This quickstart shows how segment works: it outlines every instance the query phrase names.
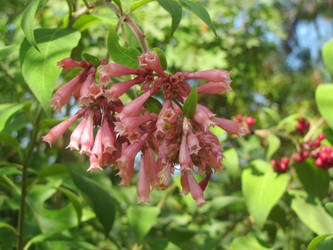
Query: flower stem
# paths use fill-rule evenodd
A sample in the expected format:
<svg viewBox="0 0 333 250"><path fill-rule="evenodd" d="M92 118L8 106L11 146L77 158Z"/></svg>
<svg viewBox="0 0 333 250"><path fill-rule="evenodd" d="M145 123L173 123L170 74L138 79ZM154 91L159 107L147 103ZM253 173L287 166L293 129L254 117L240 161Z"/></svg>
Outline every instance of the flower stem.
<svg viewBox="0 0 333 250"><path fill-rule="evenodd" d="M20 207L18 221L18 227L17 250L22 250L23 248L23 230L24 218L25 202L27 194L27 178L28 168L33 151L34 147L36 143L37 137L39 130L39 125L42 113L42 109L41 105L39 105L35 125L32 132L31 139L29 143L26 155L23 164L22 177L21 198L20 203Z"/></svg>

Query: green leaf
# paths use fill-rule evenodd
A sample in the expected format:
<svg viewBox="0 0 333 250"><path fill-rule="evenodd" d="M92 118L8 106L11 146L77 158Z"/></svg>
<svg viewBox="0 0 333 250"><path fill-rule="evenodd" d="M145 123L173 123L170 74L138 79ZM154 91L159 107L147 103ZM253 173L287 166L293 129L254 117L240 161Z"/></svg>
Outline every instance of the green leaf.
<svg viewBox="0 0 333 250"><path fill-rule="evenodd" d="M330 203L326 203L325 206L325 207L331 216L333 216L333 202L328 202Z"/></svg>
<svg viewBox="0 0 333 250"><path fill-rule="evenodd" d="M86 198L90 204L96 215L101 224L103 225L105 234L106 236L110 231L112 227L115 218L116 210L115 201L107 191L98 183L87 177L87 174L84 174L78 165L79 164L67 164L66 167L72 178L75 184Z"/></svg>
<svg viewBox="0 0 333 250"><path fill-rule="evenodd" d="M136 206L131 206L127 211L128 220L138 242L141 242L142 240L156 222L159 214L160 213L160 209L156 207L144 206L138 205Z"/></svg>
<svg viewBox="0 0 333 250"><path fill-rule="evenodd" d="M77 45L80 38L80 32L70 28L63 28L59 29L41 29L35 30L35 37L40 50L38 53L25 39L22 43L20 50L20 59L23 77L36 97L42 105L45 110L49 109L49 103L55 84L62 69L57 66L57 62L66 57L69 57L72 49Z"/></svg>
<svg viewBox="0 0 333 250"><path fill-rule="evenodd" d="M319 235L325 234L329 234L333 233L333 218L328 214L323 206L321 206L320 201L314 196L303 191L299 190L291 190L287 193L292 197L291 208L295 211L300 220L314 232Z"/></svg>
<svg viewBox="0 0 333 250"><path fill-rule="evenodd" d="M152 0L139 0L131 4L130 8L130 12L132 12L138 8L147 4L150 2L154 1Z"/></svg>
<svg viewBox="0 0 333 250"><path fill-rule="evenodd" d="M318 167L314 165L312 160L308 158L308 160L301 163L295 163L295 169L298 177L300 181L304 187L305 191L314 195L321 199L325 198L327 196L329 187L329 173L321 168Z"/></svg>
<svg viewBox="0 0 333 250"><path fill-rule="evenodd" d="M8 119L15 113L24 107L28 102L25 102L21 103L12 103L0 104L0 131L2 131L3 130Z"/></svg>
<svg viewBox="0 0 333 250"><path fill-rule="evenodd" d="M282 195L285 191L288 183L288 174L278 174L272 170L272 166L268 163L260 160L252 161L252 166L244 170L242 174L242 191L250 214L253 218L255 223L260 227L263 226L270 212L273 207L278 201Z"/></svg>
<svg viewBox="0 0 333 250"><path fill-rule="evenodd" d="M147 101L145 102L143 106L147 109L148 112L153 113L159 114L162 108L162 104L155 98L153 97L149 97Z"/></svg>
<svg viewBox="0 0 333 250"><path fill-rule="evenodd" d="M331 41L326 42L323 47L322 49L322 53L323 59L325 63L327 69L333 76L333 40L329 40Z"/></svg>
<svg viewBox="0 0 333 250"><path fill-rule="evenodd" d="M114 27L111 27L109 33L108 37L107 46L109 53L113 61L122 65L134 68L138 68L138 57L141 53L135 48L127 48L119 45L118 37Z"/></svg>
<svg viewBox="0 0 333 250"><path fill-rule="evenodd" d="M167 68L167 61L163 51L160 48L156 47L152 49L157 55L159 57L161 64L162 67L165 71Z"/></svg>
<svg viewBox="0 0 333 250"><path fill-rule="evenodd" d="M80 224L82 215L82 209L81 204L78 197L73 192L68 189L62 188L60 186L60 189L66 196L71 202L73 205L77 215L78 223L79 224Z"/></svg>
<svg viewBox="0 0 333 250"><path fill-rule="evenodd" d="M0 60L1 60L7 57L8 56L17 49L17 46L15 45L11 45L9 46L5 46L0 48Z"/></svg>
<svg viewBox="0 0 333 250"><path fill-rule="evenodd" d="M25 35L26 39L36 50L40 51L40 50L37 45L33 28L35 22L34 21L35 17L40 1L41 0L32 0L28 6L25 9L22 15L21 23L21 27Z"/></svg>
<svg viewBox="0 0 333 250"><path fill-rule="evenodd" d="M323 241L327 238L333 236L332 234L324 234L326 235L321 235L316 237L313 239L312 239L307 248L307 250L314 250L319 248L317 248L317 244L318 244Z"/></svg>
<svg viewBox="0 0 333 250"><path fill-rule="evenodd" d="M281 143L279 137L278 137L271 133L269 133L268 136L268 147L266 155L266 159L268 160L271 159L271 158L278 149L279 148Z"/></svg>
<svg viewBox="0 0 333 250"><path fill-rule="evenodd" d="M182 9L181 7L176 1L172 0L157 0L161 7L165 9L171 15L172 21L170 36L171 38L175 31L178 27L182 17Z"/></svg>
<svg viewBox="0 0 333 250"><path fill-rule="evenodd" d="M2 222L0 222L0 228L6 228L13 232L16 236L17 234L17 233L16 229L12 226L6 223Z"/></svg>
<svg viewBox="0 0 333 250"><path fill-rule="evenodd" d="M189 118L193 116L196 110L197 102L198 98L197 89L196 85L194 85L182 108L184 116L189 117Z"/></svg>
<svg viewBox="0 0 333 250"><path fill-rule="evenodd" d="M333 108L332 110L333 104L333 84L322 84L317 87L315 95L318 108L321 114L325 119L331 128L333 128Z"/></svg>
<svg viewBox="0 0 333 250"><path fill-rule="evenodd" d="M240 174L239 162L237 153L235 149L233 148L223 151L224 157L222 164L226 167L227 171L233 178L237 178Z"/></svg>
<svg viewBox="0 0 333 250"><path fill-rule="evenodd" d="M91 25L101 21L101 19L93 15L89 15L85 14L76 19L76 20L73 25L73 29L74 28L82 32L83 31L89 28Z"/></svg>
<svg viewBox="0 0 333 250"><path fill-rule="evenodd" d="M260 243L254 236L249 235L245 236L239 237L233 239L230 250L254 250L252 249L259 250L264 250L271 249L273 248L266 247L260 244Z"/></svg>
<svg viewBox="0 0 333 250"><path fill-rule="evenodd" d="M188 0L180 0L181 4L186 8L193 12L196 15L211 28L216 36L217 38L218 36L214 25L212 22L208 12L206 10L201 4Z"/></svg>
<svg viewBox="0 0 333 250"><path fill-rule="evenodd" d="M230 196L219 196L221 197L217 197L210 201L204 206L200 207L199 210L202 213L209 212L216 213L216 211L218 211L226 207L230 206L234 204L239 204L243 205L244 204L244 200L242 197Z"/></svg>
<svg viewBox="0 0 333 250"><path fill-rule="evenodd" d="M21 175L22 173L23 172L18 169L14 167L1 167L0 170L0 176L3 175L9 175L7 176L14 175Z"/></svg>
<svg viewBox="0 0 333 250"><path fill-rule="evenodd" d="M83 59L90 63L96 65L94 66L98 66L100 63L99 57L98 59L97 57L87 53L83 53L82 58L83 56Z"/></svg>

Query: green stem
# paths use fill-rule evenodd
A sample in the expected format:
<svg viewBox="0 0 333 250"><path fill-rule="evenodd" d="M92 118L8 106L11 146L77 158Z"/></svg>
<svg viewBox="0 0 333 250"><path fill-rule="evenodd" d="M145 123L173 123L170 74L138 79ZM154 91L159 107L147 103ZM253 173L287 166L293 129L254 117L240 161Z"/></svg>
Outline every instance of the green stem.
<svg viewBox="0 0 333 250"><path fill-rule="evenodd" d="M23 165L22 181L21 194L20 207L18 221L18 229L17 250L22 250L23 248L23 231L24 217L25 203L27 192L27 177L28 169L33 150L36 143L37 137L39 130L39 125L42 113L42 108L40 104L37 112L37 116L34 128L32 132L31 139L29 143L25 159L22 165Z"/></svg>

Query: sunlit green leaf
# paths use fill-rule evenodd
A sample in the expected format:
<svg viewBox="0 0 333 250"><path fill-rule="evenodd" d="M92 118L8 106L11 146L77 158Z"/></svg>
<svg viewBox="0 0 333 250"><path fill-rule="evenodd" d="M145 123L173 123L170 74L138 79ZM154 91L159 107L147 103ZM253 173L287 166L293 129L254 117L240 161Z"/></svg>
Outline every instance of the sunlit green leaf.
<svg viewBox="0 0 333 250"><path fill-rule="evenodd" d="M316 102L319 110L321 114L325 119L331 128L333 128L333 108L332 110L333 104L333 84L322 84L317 87L315 97L316 95Z"/></svg>
<svg viewBox="0 0 333 250"><path fill-rule="evenodd" d="M167 61L163 51L160 48L156 47L152 49L154 50L153 51L156 53L160 60L162 68L165 70L167 69Z"/></svg>
<svg viewBox="0 0 333 250"><path fill-rule="evenodd" d="M230 250L251 250L249 249L264 250L271 249L273 248L266 247L261 244L260 243L254 236L248 235L247 236L243 236L235 238L232 242Z"/></svg>
<svg viewBox="0 0 333 250"><path fill-rule="evenodd" d="M84 14L86 15L82 15L77 19L76 19L73 25L73 28L80 30L78 31L83 31L87 29L93 24L98 23L96 22L102 21L99 18L93 15L88 15Z"/></svg>
<svg viewBox="0 0 333 250"><path fill-rule="evenodd" d="M266 155L266 158L268 161L279 148L281 143L279 137L278 137L271 133L269 133L268 136L268 147Z"/></svg>
<svg viewBox="0 0 333 250"><path fill-rule="evenodd" d="M235 149L233 148L223 151L224 157L223 161L222 162L224 166L226 166L227 171L231 176L235 178L239 176L240 174L239 162L237 153Z"/></svg>
<svg viewBox="0 0 333 250"><path fill-rule="evenodd" d="M326 212L325 208L321 205L319 200L314 196L303 191L299 190L291 190L287 193L292 197L291 207L296 213L300 220L311 229L314 233L321 235L325 234L329 234L333 232L333 218Z"/></svg>
<svg viewBox="0 0 333 250"><path fill-rule="evenodd" d="M245 198L248 209L250 214L253 218L255 223L260 227L263 226L270 212L273 207L278 201L282 195L285 191L288 183L288 174L278 174L272 170L272 166L267 162L257 160L252 162L251 167L243 170L242 177L242 191Z"/></svg>
<svg viewBox="0 0 333 250"><path fill-rule="evenodd" d="M326 203L325 206L325 207L331 216L333 216L333 202L328 202L330 203Z"/></svg>
<svg viewBox="0 0 333 250"><path fill-rule="evenodd" d="M160 209L156 207L148 206L144 206L139 205L135 206L131 206L127 211L128 220L138 242L141 242L145 235L149 232L152 227L156 222L159 214L160 213Z"/></svg>
<svg viewBox="0 0 333 250"><path fill-rule="evenodd" d="M35 17L40 1L41 0L32 0L29 4L25 9L22 15L21 23L21 27L24 33L27 40L36 50L40 51L40 50L36 42L34 31L34 26L35 20L34 22Z"/></svg>
<svg viewBox="0 0 333 250"><path fill-rule="evenodd" d="M325 63L327 69L333 76L333 40L329 40L331 41L326 42L323 47L322 49L322 53L323 59Z"/></svg>
<svg viewBox="0 0 333 250"><path fill-rule="evenodd" d="M136 9L149 3L150 2L154 1L152 0L138 0L131 4L130 8L130 12L132 12L136 10Z"/></svg>
<svg viewBox="0 0 333 250"><path fill-rule="evenodd" d="M96 65L96 66L100 64L100 60L97 57L87 53L83 53L82 58L83 56L83 59L92 64Z"/></svg>
<svg viewBox="0 0 333 250"><path fill-rule="evenodd" d="M35 38L41 52L36 51L25 39L23 42L20 49L20 59L23 77L36 97L42 105L45 110L49 109L51 95L59 75L62 69L56 63L66 57L69 57L72 49L76 46L80 38L80 33L74 29L66 28L61 29L41 29L35 30Z"/></svg>
<svg viewBox="0 0 333 250"><path fill-rule="evenodd" d="M331 234L324 234L326 235L321 235L316 237L313 239L312 240L309 244L307 248L307 250L313 250L317 249L319 249L317 250L321 249L316 246L321 242L322 242L329 237L332 237L333 235ZM333 245L332 246L333 248Z"/></svg>
<svg viewBox="0 0 333 250"><path fill-rule="evenodd" d="M15 45L11 45L9 46L5 46L0 48L0 60L4 59L5 58L17 49L17 46Z"/></svg>

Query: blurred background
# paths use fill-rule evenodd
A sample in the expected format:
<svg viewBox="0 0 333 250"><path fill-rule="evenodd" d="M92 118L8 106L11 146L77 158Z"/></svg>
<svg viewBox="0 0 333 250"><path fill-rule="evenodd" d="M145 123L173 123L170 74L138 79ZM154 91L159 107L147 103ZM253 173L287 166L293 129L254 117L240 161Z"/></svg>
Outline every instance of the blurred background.
<svg viewBox="0 0 333 250"><path fill-rule="evenodd" d="M137 206L136 176L131 187L118 186L119 180L113 169L107 168L103 173L91 174L84 173L89 161L85 157L65 149L69 139L70 131L51 148L41 141L41 136L46 134L50 127L78 109L73 100L59 112L43 114L28 173L28 196L24 239L30 249L231 249L268 249L304 249L315 234L304 225L290 208L290 199L285 195L271 211L263 228L256 228L246 208L241 189L241 172L252 160L267 159L268 142L259 136L252 134L239 138L230 137L222 131L215 131L224 147L227 169L214 175L205 192L206 204L198 209L192 197L180 195L179 176L175 174L172 187L164 191L152 191L152 205ZM333 0L245 0L241 1L223 0L199 1L208 11L219 35L219 41L208 26L187 9L183 9L183 19L173 36L169 38L171 17L155 0L137 9L130 15L143 30L150 48L158 47L163 50L168 62L168 72L173 73L180 71L196 71L216 68L232 71L232 91L226 95L200 95L199 103L206 105L220 117L232 119L238 114L255 117L256 121L254 129L263 130L278 126L283 119L289 117L288 124L291 133L298 117L307 117L310 121L318 119L319 115L314 98L315 89L320 83L332 81L322 60L321 49L324 43L333 38ZM37 101L20 73L19 47L24 35L20 27L20 19L27 2L22 0L2 0L0 6L0 48L13 44L14 50L0 61L0 89L1 103L13 103L30 102L8 119L0 135L0 249L13 249L16 244L15 230L18 216L21 179L19 163L30 140L37 111ZM72 57L80 60L84 51L103 59L106 53L106 34L110 25L118 23L115 14L100 1L96 1L90 12L79 13L84 5L83 1L72 1L77 4L74 13L81 16L81 21L75 24L82 34L79 46L73 50ZM35 20L35 27L49 28L64 27L68 22L68 7L66 1L51 0L43 1ZM296 145L282 137L274 157L290 156ZM138 43L129 29L125 27L129 45L138 47ZM69 71L62 74L58 85L72 78L75 72ZM122 1L123 9L128 10L134 1ZM247 237L243 243L235 243L235 239Z"/></svg>

